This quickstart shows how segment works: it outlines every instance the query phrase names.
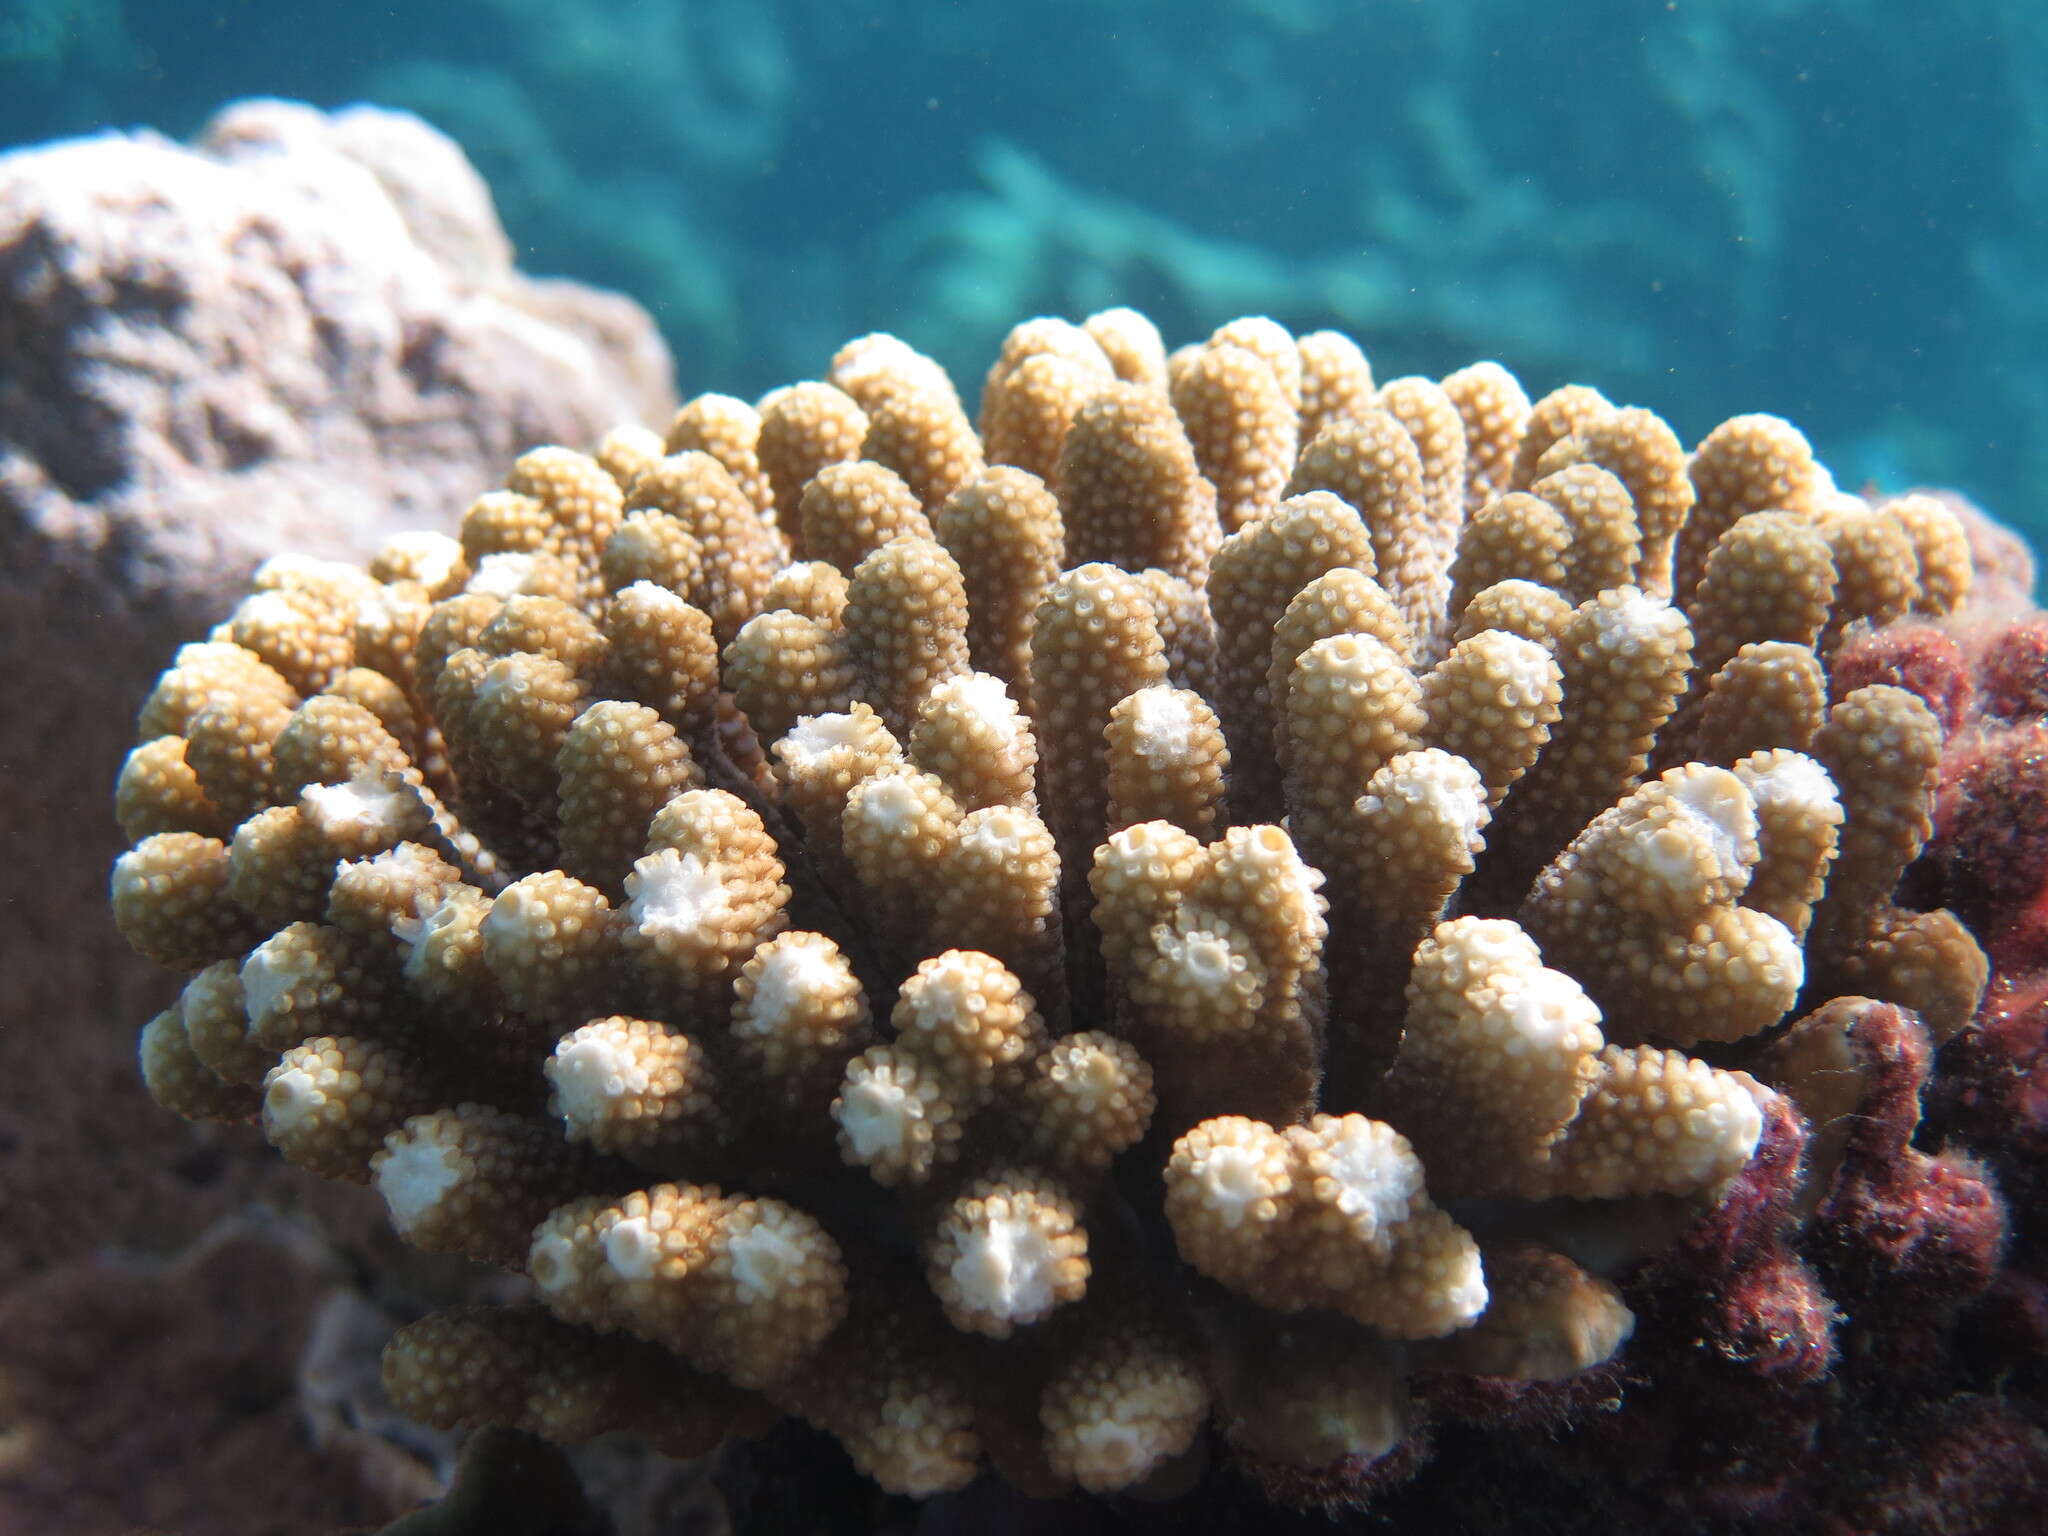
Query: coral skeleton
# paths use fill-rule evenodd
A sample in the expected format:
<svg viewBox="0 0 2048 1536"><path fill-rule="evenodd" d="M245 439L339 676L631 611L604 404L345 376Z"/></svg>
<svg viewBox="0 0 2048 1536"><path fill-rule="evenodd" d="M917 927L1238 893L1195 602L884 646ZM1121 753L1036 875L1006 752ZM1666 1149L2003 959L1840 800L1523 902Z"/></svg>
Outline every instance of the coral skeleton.
<svg viewBox="0 0 2048 1536"><path fill-rule="evenodd" d="M1742 415L1687 450L1660 417L1574 385L1533 401L1497 363L1378 384L1354 342L1246 318L1170 355L1138 314L1019 324L969 410L936 363L878 334L757 404L705 394L664 427L526 453L448 536L395 538L363 569L279 558L207 639L181 649L143 707L116 808L133 845L112 873L114 916L137 951L191 979L142 1035L142 1074L164 1107L195 1120L255 1121L289 1162L377 1188L402 1238L523 1274L530 1303L428 1316L391 1340L385 1381L402 1409L436 1426L512 1425L565 1441L627 1428L680 1455L797 1415L888 1491L929 1497L992 1470L1024 1492L1170 1493L1220 1457L1280 1504L1336 1506L1395 1495L1443 1431L1590 1436L1587 1404L1671 1414L1689 1390L1811 1428L1849 1305L1936 1331L1997 1274L2008 1225L1994 1162L1912 1146L1924 1087L1959 1131L1996 1117L1941 1087L1946 1040L1995 1083L1998 1035L1974 1023L1986 988L2008 1008L2044 949L2039 874L1994 853L2016 823L2041 839L2042 621L1973 607L1972 516L1929 494L1873 502L1841 492L1788 422ZM1717 1475L1761 1511L1802 1509L1794 1469L1734 1447Z"/></svg>

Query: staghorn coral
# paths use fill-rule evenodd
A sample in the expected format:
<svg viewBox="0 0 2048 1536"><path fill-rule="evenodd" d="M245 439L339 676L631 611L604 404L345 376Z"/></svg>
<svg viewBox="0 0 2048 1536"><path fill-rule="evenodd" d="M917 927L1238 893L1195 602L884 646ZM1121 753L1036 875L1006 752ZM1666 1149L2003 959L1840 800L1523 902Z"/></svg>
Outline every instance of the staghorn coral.
<svg viewBox="0 0 2048 1536"><path fill-rule="evenodd" d="M261 1118L284 1157L328 1178L374 1182L407 1239L523 1271L542 1311L424 1319L391 1343L386 1379L402 1407L440 1426L495 1422L571 1437L609 1427L806 1420L894 1493L957 1490L986 1465L1029 1494L1185 1488L1217 1448L1276 1502L1449 1501L1429 1458L1439 1433L1518 1457L1532 1437L1567 1436L1554 1477L1573 1478L1634 1415L1865 1433L1869 1411L1820 1401L1843 1303L1863 1337L1894 1316L1921 1397L1955 1386L1962 1321L2003 1276L2006 1166L1913 1146L1925 1085L1954 1126L1984 1129L1999 1062L2039 1034L1967 1027L1983 990L2016 1018L2018 975L2048 958L2037 867L1981 855L2041 805L2023 625L1982 644L1983 725L1922 633L1971 622L1966 525L1945 505L1756 504L1805 460L1785 424L1746 417L1686 459L1664 422L1580 388L1528 401L1495 365L1378 388L1340 344L1247 319L1153 369L1132 317L1021 325L990 374L978 438L945 375L893 337L864 337L833 359L831 383L687 406L667 438L531 453L472 511L431 595L413 545L364 574L280 561L209 641L182 651L148 702L116 803L135 845L114 869L115 918L138 950L195 978L143 1035L143 1075L164 1106L192 1118ZM1751 1433L1693 1451L1734 1510L1844 1512ZM1943 1089L1934 1044L1973 1050L1975 1102ZM1657 1509L1653 1476L1635 1468L1599 1497L1637 1515Z"/></svg>

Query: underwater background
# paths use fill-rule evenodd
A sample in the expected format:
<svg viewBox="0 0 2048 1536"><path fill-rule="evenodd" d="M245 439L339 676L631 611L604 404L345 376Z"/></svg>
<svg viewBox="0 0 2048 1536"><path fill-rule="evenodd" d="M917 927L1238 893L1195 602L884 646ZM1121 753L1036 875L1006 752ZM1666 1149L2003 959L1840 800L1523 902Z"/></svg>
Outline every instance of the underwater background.
<svg viewBox="0 0 2048 1536"><path fill-rule="evenodd" d="M1536 394L1571 378L1664 413L1688 443L1737 410L1770 410L1800 423L1845 487L1949 484L2038 536L2046 526L2032 492L2048 463L2035 423L2048 405L2048 7L1998 1L1584 0L1565 8L1486 0L1054 0L1003 6L918 0L460 0L378 5L244 0L6 0L0 7L0 146L137 124L189 136L222 101L254 93L410 108L457 138L490 181L524 267L617 287L651 308L676 353L679 389L751 393L817 374L845 336L885 328L938 357L971 389L1016 316L1137 305L1177 343L1238 314L1268 313L1297 332L1334 325L1360 338L1381 378L1499 358Z"/></svg>

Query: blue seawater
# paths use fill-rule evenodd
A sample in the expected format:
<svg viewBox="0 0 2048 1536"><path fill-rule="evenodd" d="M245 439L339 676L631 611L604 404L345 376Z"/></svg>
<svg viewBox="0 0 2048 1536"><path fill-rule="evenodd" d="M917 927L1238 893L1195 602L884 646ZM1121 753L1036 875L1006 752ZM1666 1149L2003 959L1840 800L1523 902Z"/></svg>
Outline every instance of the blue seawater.
<svg viewBox="0 0 2048 1536"><path fill-rule="evenodd" d="M1134 302L1184 340L1239 312L1352 331L1384 377L1499 357L1537 391L1574 378L1666 413L1689 441L1737 410L1774 410L1803 424L1846 484L1950 483L2039 534L2048 380L2048 8L1994 0L1588 0L1540 8L1509 0L1041 0L1003 5L927 0L471 0L345 5L319 0L6 0L0 7L0 144L138 123L189 134L224 99L254 93L406 106L454 134L488 175L527 266L622 287L654 309L678 354L682 386L746 393L817 372L837 341L870 328L894 329L974 382L1013 318Z"/></svg>

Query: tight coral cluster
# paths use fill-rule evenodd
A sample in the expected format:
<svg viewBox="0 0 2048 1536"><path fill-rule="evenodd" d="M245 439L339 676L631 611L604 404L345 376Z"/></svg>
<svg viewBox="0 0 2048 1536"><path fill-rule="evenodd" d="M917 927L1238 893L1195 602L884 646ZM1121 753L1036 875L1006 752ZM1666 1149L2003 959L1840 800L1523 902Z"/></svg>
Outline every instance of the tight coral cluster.
<svg viewBox="0 0 2048 1536"><path fill-rule="evenodd" d="M119 788L114 913L138 952L191 978L142 1035L142 1073L161 1104L192 1119L258 1122L283 1157L327 1178L374 1184L404 1239L522 1273L528 1302L431 1315L401 1330L384 1357L392 1398L429 1424L509 1424L564 1442L625 1428L680 1456L795 1415L833 1437L883 1489L924 1497L992 1472L1028 1495L1172 1491L1220 1457L1281 1504L1395 1499L1440 1445L1566 1439L1586 1459L1646 1415L1723 1414L1686 1449L1731 1516L1804 1507L1799 1464L1839 1421L1843 1321L1889 1315L1924 1336L1922 1381L1949 1382L1952 1320L2001 1273L2007 1169L1913 1144L1937 1050L1975 1051L1975 1076L1940 1100L1959 1134L2018 1112L1979 1000L2037 1018L2048 926L2039 870L2002 840L2044 845L2042 637L1981 518L1926 494L1876 502L1841 490L1788 422L1737 416L1688 451L1664 420L1575 384L1534 400L1497 364L1379 383L1350 339L1244 318L1172 354L1137 313L1016 326L969 413L951 378L900 340L874 334L759 403L701 395L667 426L530 452L445 535L394 538L363 568L280 555L209 638L181 649L149 698ZM2038 1328L2048 1287L2006 1308Z"/></svg>

